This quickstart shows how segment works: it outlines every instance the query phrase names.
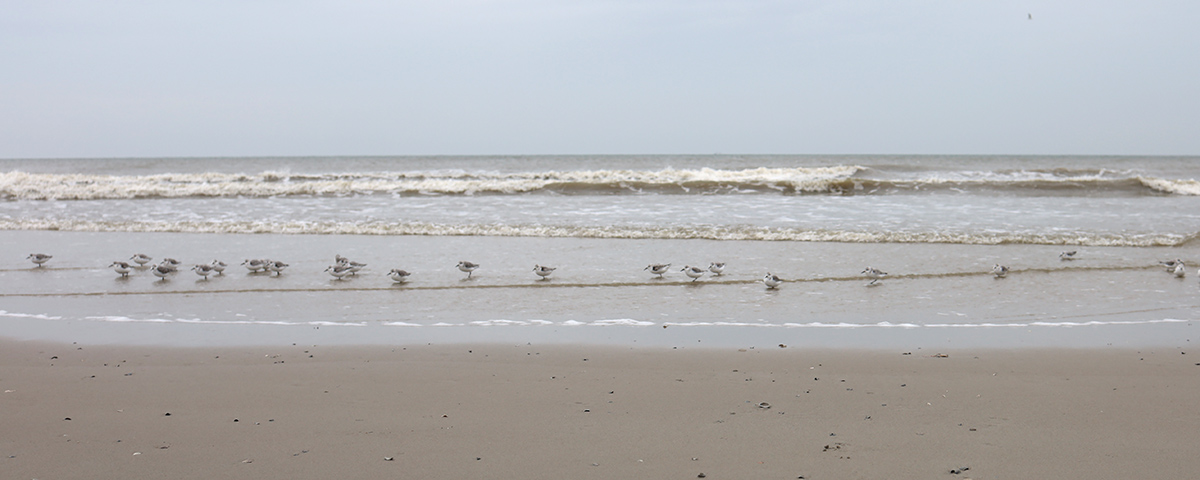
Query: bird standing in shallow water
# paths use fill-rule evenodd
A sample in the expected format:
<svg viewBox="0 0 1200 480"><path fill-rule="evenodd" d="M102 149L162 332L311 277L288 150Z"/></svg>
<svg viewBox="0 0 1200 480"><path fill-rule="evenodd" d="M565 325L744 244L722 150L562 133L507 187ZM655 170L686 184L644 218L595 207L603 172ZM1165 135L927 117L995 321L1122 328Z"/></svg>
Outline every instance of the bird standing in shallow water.
<svg viewBox="0 0 1200 480"><path fill-rule="evenodd" d="M42 267L44 263L50 260L53 256L40 253L35 253L30 255L26 258L30 260L38 267Z"/></svg>
<svg viewBox="0 0 1200 480"><path fill-rule="evenodd" d="M133 255L130 259L132 260L140 266L143 266L153 260L151 256L140 253Z"/></svg>
<svg viewBox="0 0 1200 480"><path fill-rule="evenodd" d="M201 276L206 280L208 276L214 274L214 271L211 265L205 264L197 264L191 269Z"/></svg>
<svg viewBox="0 0 1200 480"><path fill-rule="evenodd" d="M719 262L714 262L710 264L708 269L715 275L722 275L723 271L725 268L725 263Z"/></svg>
<svg viewBox="0 0 1200 480"><path fill-rule="evenodd" d="M275 272L276 276L280 276L283 270L290 265L280 261L269 261L266 266L269 271Z"/></svg>
<svg viewBox="0 0 1200 480"><path fill-rule="evenodd" d="M480 265L467 261L460 261L457 265L457 267L460 271L468 273L468 278L471 278L472 272L480 267Z"/></svg>
<svg viewBox="0 0 1200 480"><path fill-rule="evenodd" d="M214 259L210 266L212 270L216 272L217 275L222 275L227 265L223 262Z"/></svg>
<svg viewBox="0 0 1200 480"><path fill-rule="evenodd" d="M402 283L406 281L408 276L410 276L410 272L400 269L393 269L387 274L395 283Z"/></svg>
<svg viewBox="0 0 1200 480"><path fill-rule="evenodd" d="M1064 251L1059 254L1060 260L1068 261L1066 260L1075 260L1076 258L1077 251Z"/></svg>
<svg viewBox="0 0 1200 480"><path fill-rule="evenodd" d="M783 283L783 279L779 277L768 272L763 279L764 284L766 285L768 289L774 289Z"/></svg>
<svg viewBox="0 0 1200 480"><path fill-rule="evenodd" d="M553 272L557 268L538 265L535 265L533 270L535 274L539 275L543 279L547 279Z"/></svg>
<svg viewBox="0 0 1200 480"><path fill-rule="evenodd" d="M697 281L704 274L705 270L698 267L685 266L681 271L685 272L688 277L691 277L693 282Z"/></svg>
<svg viewBox="0 0 1200 480"><path fill-rule="evenodd" d="M1171 272L1178 278L1183 278L1186 274L1186 268L1183 262L1179 261L1175 266Z"/></svg>
<svg viewBox="0 0 1200 480"><path fill-rule="evenodd" d="M656 275L660 278L669 270L670 264L652 264L647 266L644 270Z"/></svg>
<svg viewBox="0 0 1200 480"><path fill-rule="evenodd" d="M861 272L861 273L872 279L868 285L875 285L879 280L888 275L887 273L877 269L870 267L868 267Z"/></svg>
<svg viewBox="0 0 1200 480"><path fill-rule="evenodd" d="M127 263L122 261L116 261L111 264L109 268L113 268L115 272L120 274L122 277L126 277L131 272L133 267Z"/></svg>
<svg viewBox="0 0 1200 480"><path fill-rule="evenodd" d="M992 272L996 278L1005 278L1009 270L1009 267L997 264L993 266Z"/></svg>

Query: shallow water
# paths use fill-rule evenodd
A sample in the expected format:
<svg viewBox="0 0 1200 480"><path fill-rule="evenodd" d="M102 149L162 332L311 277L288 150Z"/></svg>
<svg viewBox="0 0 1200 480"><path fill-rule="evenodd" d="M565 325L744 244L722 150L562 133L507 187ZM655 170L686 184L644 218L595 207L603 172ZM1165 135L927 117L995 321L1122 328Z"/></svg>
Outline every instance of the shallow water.
<svg viewBox="0 0 1200 480"><path fill-rule="evenodd" d="M274 341L299 333L359 342L462 341L484 338L575 341L842 344L864 346L903 340L1036 345L1173 344L1190 341L1191 324L1200 314L1196 266L1200 261L1200 158L1148 157L710 156L544 156L540 157L401 157L0 160L0 234L11 255L0 263L0 335L63 340L79 332L120 341L236 343L251 329ZM143 271L121 279L105 266L136 253L180 259L186 268L163 282ZM358 275L338 281L323 272L339 254L369 265ZM251 274L237 264L249 258L273 258L291 265L282 275ZM710 262L726 262L726 273L692 282L678 270L689 264L707 268ZM217 258L231 265L226 275L202 279L185 269ZM1177 258L1187 261L1191 274L1179 280L1156 263ZM395 285L384 275L394 267L414 272L408 284ZM45 268L35 268L23 258L34 251L55 255ZM672 263L672 271L659 280L643 270L650 263ZM874 287L861 273L868 265L891 273ZM768 271L789 280L778 290L766 289L760 280ZM470 279L454 267L461 259L484 265ZM559 268L548 281L531 273L535 263ZM995 263L1010 267L1008 278L992 278ZM1059 260L1065 250L1078 250L1077 260Z"/></svg>

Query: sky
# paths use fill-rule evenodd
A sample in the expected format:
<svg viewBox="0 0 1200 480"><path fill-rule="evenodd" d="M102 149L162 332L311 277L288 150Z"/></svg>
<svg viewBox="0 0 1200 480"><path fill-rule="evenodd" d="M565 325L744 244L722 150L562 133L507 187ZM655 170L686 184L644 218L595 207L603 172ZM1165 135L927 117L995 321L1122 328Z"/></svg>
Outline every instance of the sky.
<svg viewBox="0 0 1200 480"><path fill-rule="evenodd" d="M396 155L683 154L865 154L1200 155L1200 2L1087 0L807 1L612 0L440 1L211 0L203 1L0 1L0 158Z"/></svg>

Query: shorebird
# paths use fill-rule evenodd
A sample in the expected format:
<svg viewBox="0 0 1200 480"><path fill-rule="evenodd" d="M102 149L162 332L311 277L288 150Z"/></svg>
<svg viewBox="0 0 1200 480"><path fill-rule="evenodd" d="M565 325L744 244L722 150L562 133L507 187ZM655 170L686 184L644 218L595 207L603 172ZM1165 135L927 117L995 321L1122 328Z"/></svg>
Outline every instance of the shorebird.
<svg viewBox="0 0 1200 480"><path fill-rule="evenodd" d="M1007 274L1010 269L1006 266L995 264L992 270L992 272L996 278L1004 278Z"/></svg>
<svg viewBox="0 0 1200 480"><path fill-rule="evenodd" d="M140 266L143 266L151 261L152 261L152 257L141 253L137 253L130 258L132 260Z"/></svg>
<svg viewBox="0 0 1200 480"><path fill-rule="evenodd" d="M386 275L390 278L397 283L401 283L405 282L411 273L401 269L393 269Z"/></svg>
<svg viewBox="0 0 1200 480"><path fill-rule="evenodd" d="M267 268L267 264L270 260L256 259L246 259L241 265L245 266L251 272L259 272L264 270Z"/></svg>
<svg viewBox="0 0 1200 480"><path fill-rule="evenodd" d="M873 280L867 285L875 285L879 280L888 275L887 273L877 269L871 267L867 267L867 268L860 272Z"/></svg>
<svg viewBox="0 0 1200 480"><path fill-rule="evenodd" d="M694 282L704 275L705 270L701 268L697 267L685 266L681 271L685 272L687 276L692 278Z"/></svg>
<svg viewBox="0 0 1200 480"><path fill-rule="evenodd" d="M707 269L715 275L722 275L723 271L725 268L725 263L717 262L712 262Z"/></svg>
<svg viewBox="0 0 1200 480"><path fill-rule="evenodd" d="M267 266L266 264L268 270L275 272L276 276L281 275L282 271L290 265L280 261L268 261Z"/></svg>
<svg viewBox="0 0 1200 480"><path fill-rule="evenodd" d="M335 263L340 264L346 263L350 261L348 258L344 257L339 254L335 254Z"/></svg>
<svg viewBox="0 0 1200 480"><path fill-rule="evenodd" d="M210 266L212 270L216 272L217 275L222 275L227 265L223 262L214 259Z"/></svg>
<svg viewBox="0 0 1200 480"><path fill-rule="evenodd" d="M543 279L547 279L547 277L551 275L556 268L554 267L549 267L545 266L535 265L533 271Z"/></svg>
<svg viewBox="0 0 1200 480"><path fill-rule="evenodd" d="M775 289L785 281L779 277L768 272L762 280L768 289Z"/></svg>
<svg viewBox="0 0 1200 480"><path fill-rule="evenodd" d="M480 267L480 265L467 261L460 261L457 265L457 267L460 271L468 273L468 278L472 278L471 277L472 272Z"/></svg>
<svg viewBox="0 0 1200 480"><path fill-rule="evenodd" d="M1176 266L1183 263L1183 261L1179 259L1164 261L1160 261L1159 264L1165 266L1167 273L1172 273Z"/></svg>
<svg viewBox="0 0 1200 480"><path fill-rule="evenodd" d="M671 264L652 264L647 266L644 270L648 270L651 273L657 275L661 278L668 270Z"/></svg>
<svg viewBox="0 0 1200 480"><path fill-rule="evenodd" d="M1178 262L1175 266L1171 272L1178 278L1183 278L1186 274L1186 268L1183 262Z"/></svg>
<svg viewBox="0 0 1200 480"><path fill-rule="evenodd" d="M336 264L328 267L325 271L330 273L334 277L340 281L344 276L352 274L353 272L351 267L345 264Z"/></svg>
<svg viewBox="0 0 1200 480"><path fill-rule="evenodd" d="M1076 260L1075 256L1077 253L1077 251L1064 251L1059 254L1060 260Z"/></svg>
<svg viewBox="0 0 1200 480"><path fill-rule="evenodd" d="M36 253L34 254L30 254L27 258L37 265L37 267L42 267L44 263L50 260L53 256L40 253Z"/></svg>
<svg viewBox="0 0 1200 480"><path fill-rule="evenodd" d="M177 260L173 258L165 258L159 263L161 264L168 265L172 267L177 267L182 263Z"/></svg>
<svg viewBox="0 0 1200 480"><path fill-rule="evenodd" d="M365 267L368 264L352 261L346 261L343 265L347 267L351 275L356 275L358 271Z"/></svg>
<svg viewBox="0 0 1200 480"><path fill-rule="evenodd" d="M168 276L175 273L176 269L172 266L163 264L160 264L153 267L151 271L154 275L160 277L161 281L165 281Z"/></svg>
<svg viewBox="0 0 1200 480"><path fill-rule="evenodd" d="M191 269L201 276L206 280L208 276L213 274L214 271L211 265L205 264L197 264Z"/></svg>
<svg viewBox="0 0 1200 480"><path fill-rule="evenodd" d="M109 266L112 268L123 277L126 277L131 271L133 267L126 262L120 261L115 261Z"/></svg>

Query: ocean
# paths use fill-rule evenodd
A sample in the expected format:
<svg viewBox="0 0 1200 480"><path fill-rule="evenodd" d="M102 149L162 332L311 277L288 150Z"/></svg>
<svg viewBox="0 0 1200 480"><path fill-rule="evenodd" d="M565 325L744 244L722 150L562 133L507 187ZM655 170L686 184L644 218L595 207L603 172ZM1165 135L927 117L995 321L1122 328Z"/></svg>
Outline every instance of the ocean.
<svg viewBox="0 0 1200 480"><path fill-rule="evenodd" d="M260 343L567 342L693 346L842 347L1184 346L1190 344L1200 312L1200 157L984 156L635 155L586 156L46 159L0 160L0 234L8 252L0 263L0 336L35 340L184 345ZM143 268L123 278L108 267L137 253L182 261L180 272L161 280ZM368 265L355 275L337 279L325 272L337 254ZM289 264L281 274L253 273L239 265L245 260L265 258ZM230 264L223 275L201 278L187 268L217 260ZM681 269L725 263L724 274L691 279ZM1158 262L1177 259L1189 266L1183 279L1168 273ZM413 273L400 285L385 275L395 267ZM869 266L889 273L874 285L862 272ZM649 264L672 264L662 279L644 270ZM455 267L463 260L482 265L469 277ZM769 272L786 280L771 290L760 281ZM26 259L34 252L54 256L41 268ZM544 281L532 271L536 264L558 268ZM994 264L1010 268L1003 279L991 274Z"/></svg>

